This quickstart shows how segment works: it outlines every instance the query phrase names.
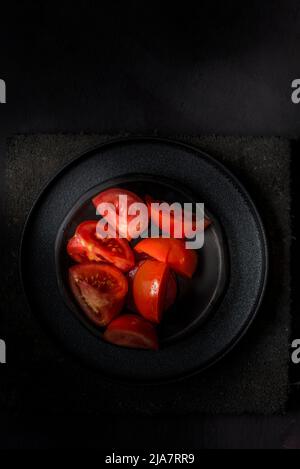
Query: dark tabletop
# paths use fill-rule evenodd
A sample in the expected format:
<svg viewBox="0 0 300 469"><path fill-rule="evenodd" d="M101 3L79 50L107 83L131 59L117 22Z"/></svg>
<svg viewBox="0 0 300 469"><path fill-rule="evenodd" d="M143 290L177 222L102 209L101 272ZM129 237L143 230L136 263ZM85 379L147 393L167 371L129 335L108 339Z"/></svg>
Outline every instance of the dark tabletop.
<svg viewBox="0 0 300 469"><path fill-rule="evenodd" d="M1 165L5 160L5 138L14 133L55 132L82 132L114 133L118 132L172 134L280 135L298 138L300 133L300 106L291 103L291 81L299 77L300 35L300 6L298 1L252 1L248 6L241 2L198 2L198 7L185 3L167 5L138 2L102 2L96 11L87 8L86 2L73 2L72 8L27 2L2 14L0 34L0 78L7 82L7 104L0 106L0 147ZM229 417L170 419L159 419L150 422L145 419L103 419L107 430L102 444L109 446L112 441L130 447L128 425L135 438L137 448L143 445L143 434L148 433L150 445L172 445L203 447L266 447L297 446L299 397L296 391L291 396L288 415L283 416ZM74 446L80 440L74 429L73 417L64 417L61 422L16 422L8 415L0 418L7 423L5 435L0 434L3 446L37 446L62 445L64 440ZM97 433L86 431L86 441L97 441ZM300 380L300 372L294 367L290 379ZM299 337L300 327L295 320L293 338ZM93 418L82 423L85 428L94 425ZM0 367L0 376L5 376L5 369ZM293 310L298 309L294 299Z"/></svg>

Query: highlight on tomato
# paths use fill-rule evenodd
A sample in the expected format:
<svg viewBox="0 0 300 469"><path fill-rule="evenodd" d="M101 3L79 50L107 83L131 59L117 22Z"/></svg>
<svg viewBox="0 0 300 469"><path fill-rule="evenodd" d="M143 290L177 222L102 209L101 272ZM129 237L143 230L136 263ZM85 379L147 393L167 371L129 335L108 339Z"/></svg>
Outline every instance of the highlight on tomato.
<svg viewBox="0 0 300 469"><path fill-rule="evenodd" d="M163 263L165 263L177 273L190 278L192 277L197 267L198 259L197 253L191 249L187 249L183 240L171 238L147 238L139 242L134 248L138 254L143 253Z"/></svg>
<svg viewBox="0 0 300 469"><path fill-rule="evenodd" d="M158 350L158 340L156 331L152 324L141 317L133 314L124 314L113 320L108 326L104 333L104 339L113 344L130 348L148 349L153 350Z"/></svg>
<svg viewBox="0 0 300 469"><path fill-rule="evenodd" d="M103 263L101 264L89 263L87 264L79 264L72 266L69 270L69 284L75 299L85 314L92 322L98 326L105 326L120 313L123 307L128 290L128 283L124 274L118 269L111 265Z"/></svg>
<svg viewBox="0 0 300 469"><path fill-rule="evenodd" d="M134 276L132 287L134 305L139 313L148 320L155 323L160 323L164 311L174 303L176 297L177 289L176 281L167 264L162 263L155 260L145 260L138 268Z"/></svg>
<svg viewBox="0 0 300 469"><path fill-rule="evenodd" d="M126 238L129 242L132 238L130 235L130 228L132 228L140 234L147 229L149 220L148 212L142 199L132 192L121 188L110 188L100 193L91 200L97 211L97 213L103 216L111 227L114 233L119 237ZM107 209L101 210L101 205L105 203L104 207L108 204L114 208L113 213Z"/></svg>
<svg viewBox="0 0 300 469"><path fill-rule="evenodd" d="M162 311L158 312L156 305L156 303L161 304L155 297L153 289L153 285L159 282L159 278L156 277L157 269L150 270L150 263L146 264L139 274L135 283L135 288L139 291L138 299L140 306L140 311L137 307L134 297L134 291L133 289L135 276L141 267L146 261L146 259L138 261L138 262L133 269L128 272L128 292L126 304L130 310L141 314L146 318L156 323L160 322L163 312L170 308L175 302L177 294L177 283L175 274L169 269L166 278L166 285L164 290L159 291L160 288L156 288L156 292L162 296ZM146 279L145 274L148 273L150 280L147 287L144 281ZM152 307L151 314L147 311ZM135 295L137 298L137 294L135 291Z"/></svg>

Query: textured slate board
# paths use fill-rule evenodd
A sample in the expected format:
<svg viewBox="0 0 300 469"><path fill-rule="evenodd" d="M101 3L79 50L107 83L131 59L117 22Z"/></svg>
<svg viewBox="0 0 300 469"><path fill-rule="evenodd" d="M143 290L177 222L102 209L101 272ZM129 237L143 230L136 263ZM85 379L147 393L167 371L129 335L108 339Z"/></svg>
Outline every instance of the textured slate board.
<svg viewBox="0 0 300 469"><path fill-rule="evenodd" d="M2 311L1 330L9 345L9 365L6 371L6 380L0 391L0 406L16 414L39 413L63 414L70 413L96 414L101 413L127 413L168 414L197 412L212 413L239 413L243 412L270 413L283 411L288 398L288 359L290 318L289 305L290 187L290 160L291 146L288 140L277 138L193 137L182 136L178 138L199 147L224 163L240 178L254 199L264 220L270 244L271 272L266 297L260 314L241 344L221 363L204 374L175 384L151 387L123 385L106 380L98 374L84 367L58 347L37 323L32 313L25 308L17 274L18 242L26 215L36 196L48 179L67 162L93 145L109 140L109 136L87 135L38 135L13 137L10 141L6 170L6 219L7 251L5 256L1 293L5 307Z"/></svg>

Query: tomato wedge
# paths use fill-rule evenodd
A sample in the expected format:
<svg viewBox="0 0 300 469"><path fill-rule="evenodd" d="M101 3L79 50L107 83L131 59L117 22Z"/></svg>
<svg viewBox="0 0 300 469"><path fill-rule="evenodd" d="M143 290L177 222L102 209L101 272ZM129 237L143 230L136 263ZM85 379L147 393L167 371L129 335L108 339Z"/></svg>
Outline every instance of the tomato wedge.
<svg viewBox="0 0 300 469"><path fill-rule="evenodd" d="M143 264L144 260L139 260L133 268L129 271L127 275L128 283L128 293L126 303L126 307L127 305L128 309L136 313L138 312L134 303L133 292L133 284L134 278L140 266Z"/></svg>
<svg viewBox="0 0 300 469"><path fill-rule="evenodd" d="M127 278L114 266L106 264L100 264L90 263L88 264L81 264L73 266L69 270L69 284L75 298L83 311L92 322L98 326L106 326L112 319L118 315L123 307L128 288Z"/></svg>
<svg viewBox="0 0 300 469"><path fill-rule="evenodd" d="M135 247L136 252L146 254L159 261L167 264L176 272L184 276L191 278L197 268L198 257L195 251L191 249L186 249L184 241L182 240L170 238L147 238L139 242Z"/></svg>
<svg viewBox="0 0 300 469"><path fill-rule="evenodd" d="M100 262L104 260L102 256L96 253L91 249L89 250L87 246L83 244L82 240L79 236L75 234L68 242L67 247L67 252L70 257L75 261L80 263L95 262Z"/></svg>
<svg viewBox="0 0 300 469"><path fill-rule="evenodd" d="M160 204L164 202L162 201L155 200L150 196L146 194L145 198L148 208L149 214L153 222L161 231L164 227L163 231L171 237L175 237L175 224L181 224L181 229L182 235L180 238L188 237L192 237L194 234L197 226L196 223L196 217L194 213L192 216L192 220L185 220L180 217L172 212L168 211L160 210L151 205L151 204L155 202ZM204 217L204 230L210 227L211 221L208 217Z"/></svg>
<svg viewBox="0 0 300 469"><path fill-rule="evenodd" d="M177 294L177 282L174 274L170 269L168 277L166 280L167 283L166 288L164 301L163 310L164 311L168 309L172 306L175 301ZM133 284L135 276L137 272L146 259L138 261L138 262L133 269L128 272L128 293L126 302L127 306L131 311L138 312L137 308L135 304L133 293ZM148 299L145 300L148 301Z"/></svg>
<svg viewBox="0 0 300 469"><path fill-rule="evenodd" d="M121 270L125 272L129 270L133 267L135 263L135 259L134 254L131 248L126 239L118 238L114 238L108 237L103 239L97 238L101 246L101 253L104 259L109 262L113 264Z"/></svg>
<svg viewBox="0 0 300 469"><path fill-rule="evenodd" d="M80 240L77 236L74 235L68 242L67 247L67 252L70 257L75 261L80 263L87 262L88 262L88 252L83 246Z"/></svg>
<svg viewBox="0 0 300 469"><path fill-rule="evenodd" d="M99 204L104 203L109 203L115 206L116 214L116 226L112 226L121 237L126 239L130 241L131 238L128 232L128 226L138 215L129 215L128 211L130 207L133 203L137 203L144 204L141 198L140 198L134 193L124 189L118 188L112 188L102 192L93 198L92 201L96 209L98 208ZM149 218L147 212L145 217L139 217L139 219L136 226L143 232L148 226L148 222ZM121 203L119 197L122 196L127 196L127 204ZM115 223L111 221L111 226Z"/></svg>
<svg viewBox="0 0 300 469"><path fill-rule="evenodd" d="M174 294L172 293L171 298L167 296L167 290L170 285L170 269L166 264L153 260L146 260L138 269L133 280L133 296L134 304L137 310L143 317L152 322L158 323L162 320L162 315L166 308L166 300L168 307L170 303L170 299L174 302ZM174 283L172 287L174 289Z"/></svg>
<svg viewBox="0 0 300 469"><path fill-rule="evenodd" d="M135 261L134 254L128 242L124 239L107 237L102 239L98 237L96 230L97 222L92 220L83 222L77 227L75 235L68 243L67 250L71 257L78 262L92 261L97 262L105 261L113 264L121 270L126 272L134 266Z"/></svg>
<svg viewBox="0 0 300 469"><path fill-rule="evenodd" d="M132 314L125 314L117 318L111 322L104 333L105 340L116 345L122 346L130 348L135 348L157 350L158 348L158 340L156 331L152 324L151 324L142 318Z"/></svg>

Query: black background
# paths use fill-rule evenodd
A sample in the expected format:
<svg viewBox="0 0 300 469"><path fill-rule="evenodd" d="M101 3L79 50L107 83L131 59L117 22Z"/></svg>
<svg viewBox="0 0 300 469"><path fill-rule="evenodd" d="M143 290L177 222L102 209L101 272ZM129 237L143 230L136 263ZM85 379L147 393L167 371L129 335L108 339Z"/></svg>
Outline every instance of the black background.
<svg viewBox="0 0 300 469"><path fill-rule="evenodd" d="M26 2L1 12L0 45L0 77L7 83L7 104L0 106L0 152L2 164L5 156L5 138L13 133L94 131L101 133L127 132L148 134L154 131L162 135L182 134L277 135L296 137L300 134L300 106L291 103L291 81L300 77L300 5L298 1L276 1L258 2L169 2L72 2L68 6ZM87 428L86 440L98 445L98 432L104 446L143 447L146 434L150 446L209 447L281 446L293 427L289 428L296 418L297 396L292 399L290 413L283 417L220 417L200 419L192 416L177 421L137 419L129 421L122 419L105 419L95 435L91 418L83 423ZM5 434L0 434L3 446L70 446L84 443L75 431L76 425L67 418L62 422L51 421L48 426L39 422L7 422ZM292 370L292 378L297 380L298 370ZM297 323L293 335L297 338Z"/></svg>

